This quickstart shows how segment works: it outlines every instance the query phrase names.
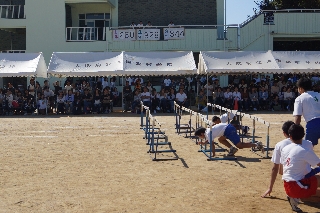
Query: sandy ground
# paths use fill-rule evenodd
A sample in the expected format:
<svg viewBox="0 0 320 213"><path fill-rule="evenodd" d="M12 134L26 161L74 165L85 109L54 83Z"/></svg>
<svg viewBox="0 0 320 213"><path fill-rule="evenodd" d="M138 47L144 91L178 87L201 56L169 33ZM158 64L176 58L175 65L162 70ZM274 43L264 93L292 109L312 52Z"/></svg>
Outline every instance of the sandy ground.
<svg viewBox="0 0 320 213"><path fill-rule="evenodd" d="M175 119L172 114L156 114L166 132L179 160L154 162L147 153L149 149L143 137L144 132L140 128L140 118L137 114L125 113L115 113L103 116L69 117L65 116L59 117L55 116L43 117L32 116L24 117L1 117L0 154L0 213L21 212L25 213L32 212L229 212L292 212L286 198L280 177L278 176L271 198L260 198L261 194L268 188L272 163L268 160L249 150L241 150L237 153L238 161L207 161L205 155L198 152L199 147L191 140L175 133L174 125ZM284 114L258 114L261 118L271 123L270 140L272 148L279 141L283 139L281 128L283 122L292 118L291 114L284 112ZM301 204L301 208L306 212L320 212L320 199L318 203ZM256 133L261 141L265 142L266 134L266 128L261 125L257 125ZM159 157L174 157L173 153L160 155ZM316 153L320 156L320 147L316 146ZM248 121L243 122L248 125L253 125ZM187 121L187 114L182 120Z"/></svg>

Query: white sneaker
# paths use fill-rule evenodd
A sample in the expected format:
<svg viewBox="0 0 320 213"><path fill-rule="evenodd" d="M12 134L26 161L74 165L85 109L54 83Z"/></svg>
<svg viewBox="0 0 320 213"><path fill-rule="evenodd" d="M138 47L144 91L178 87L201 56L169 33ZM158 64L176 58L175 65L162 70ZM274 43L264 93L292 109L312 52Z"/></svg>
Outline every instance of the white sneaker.
<svg viewBox="0 0 320 213"><path fill-rule="evenodd" d="M227 156L234 156L234 155L238 150L238 149L232 146L231 145L230 150Z"/></svg>
<svg viewBox="0 0 320 213"><path fill-rule="evenodd" d="M256 145L257 150L258 148L263 154L265 150L264 151L264 147L262 143L263 142L257 142Z"/></svg>
<svg viewBox="0 0 320 213"><path fill-rule="evenodd" d="M288 201L293 211L298 212L302 212L302 210L298 207L299 203L298 201L297 203L298 199L292 198L288 196L287 197Z"/></svg>

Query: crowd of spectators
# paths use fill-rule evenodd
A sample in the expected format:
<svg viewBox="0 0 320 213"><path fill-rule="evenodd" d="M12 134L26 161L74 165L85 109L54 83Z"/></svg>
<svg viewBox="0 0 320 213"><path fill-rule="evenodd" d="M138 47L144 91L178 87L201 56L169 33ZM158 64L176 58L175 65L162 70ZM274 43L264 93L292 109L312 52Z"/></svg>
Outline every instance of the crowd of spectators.
<svg viewBox="0 0 320 213"><path fill-rule="evenodd" d="M210 103L241 111L248 111L267 110L274 111L287 110L289 111L293 109L294 100L299 94L295 84L301 75L275 75L271 76L243 75L241 76L229 76L229 85L226 87L221 87L217 76L212 76L206 79L206 76L164 76L162 81L154 86L150 80L145 80L141 77L125 77L125 84L122 90L118 91L115 77L109 78L105 77L87 78L80 78L74 82L73 78L67 78L63 85L58 81L50 85L48 80L43 81L43 85L31 78L27 88L14 88L10 82L5 89L0 89L0 106L2 115L23 114L25 115L37 113L42 114L72 114L76 115L85 114L94 114L109 113L113 111L113 107L117 106L120 107L124 106L124 111L130 111L133 113L139 113L141 101L155 113L161 112L172 113L174 109L174 100L180 105L185 107L196 106L199 111L206 109L207 103ZM314 91L320 91L320 79L316 76L310 76L314 83Z"/></svg>
<svg viewBox="0 0 320 213"><path fill-rule="evenodd" d="M130 25L130 27L134 27L132 28L137 27L139 28L144 27L152 27L152 25L150 21L149 20L145 26L141 20L140 20L138 24L135 24L135 22L132 22ZM168 25L170 27L174 27L174 24L171 20Z"/></svg>
<svg viewBox="0 0 320 213"><path fill-rule="evenodd" d="M199 88L200 92L197 98L197 103L199 110L204 109L207 102L212 103L232 109L235 109L241 111L251 111L264 110L277 111L286 110L288 111L293 110L294 99L299 95L298 90L295 84L301 76L299 75L291 75L273 75L272 79L270 75L258 77L258 75L248 76L229 76L229 85L226 87L220 87L218 79L214 76L206 82L205 76L199 79L201 85ZM309 76L314 83L314 91L319 91L320 85L319 77L315 76Z"/></svg>

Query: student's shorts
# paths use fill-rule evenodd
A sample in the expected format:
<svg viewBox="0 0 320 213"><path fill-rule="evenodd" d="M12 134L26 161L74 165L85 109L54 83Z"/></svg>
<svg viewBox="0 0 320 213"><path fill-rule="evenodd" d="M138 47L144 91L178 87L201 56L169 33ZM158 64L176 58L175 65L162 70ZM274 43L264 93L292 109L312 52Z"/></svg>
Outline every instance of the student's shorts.
<svg viewBox="0 0 320 213"><path fill-rule="evenodd" d="M292 181L288 182L284 181L284 186L286 193L289 197L296 198L307 198L312 196L316 194L317 188L318 187L317 178L314 176L300 180L300 183L303 185L308 186L308 189L301 188L297 183L296 181Z"/></svg>
<svg viewBox="0 0 320 213"><path fill-rule="evenodd" d="M311 141L313 145L317 145L318 143L318 139L320 139L320 133L319 129L320 123L320 118L316 118L311 120L306 124L306 134L305 139Z"/></svg>
<svg viewBox="0 0 320 213"><path fill-rule="evenodd" d="M228 125L225 130L224 135L227 139L228 139L235 145L239 143L240 141L240 137L237 133L237 131L236 129L232 124L228 124Z"/></svg>

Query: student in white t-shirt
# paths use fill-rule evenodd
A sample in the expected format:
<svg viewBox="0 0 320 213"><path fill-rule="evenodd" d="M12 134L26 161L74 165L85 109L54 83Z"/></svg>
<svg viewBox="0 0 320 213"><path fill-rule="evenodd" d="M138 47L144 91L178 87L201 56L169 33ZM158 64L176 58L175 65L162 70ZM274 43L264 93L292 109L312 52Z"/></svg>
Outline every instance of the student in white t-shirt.
<svg viewBox="0 0 320 213"><path fill-rule="evenodd" d="M295 99L293 116L295 117L295 123L300 125L301 120L301 116L303 116L306 122L306 135L305 139L311 141L314 146L318 144L318 140L320 139L320 133L319 129L320 125L320 94L316 92L312 91L312 81L307 78L300 78L297 83L298 91L301 95Z"/></svg>
<svg viewBox="0 0 320 213"><path fill-rule="evenodd" d="M175 101L176 99L177 104L181 106L188 107L187 104L187 96L184 92L182 88L181 87L178 93L177 92L175 99L176 97Z"/></svg>
<svg viewBox="0 0 320 213"><path fill-rule="evenodd" d="M261 142L253 143L241 143L240 138L235 127L231 124L223 123L213 125L210 131L210 128L198 128L195 132L195 136L197 136L202 139L205 139L205 142L198 144L203 144L208 143L210 138L210 133L213 142L214 138L218 138L218 141L229 148L230 150L228 156L234 156L234 155L238 150L239 149L247 148L251 148L255 147L259 149L263 152L264 152L264 148ZM235 147L231 145L229 141L227 141L227 139L231 141ZM214 151L214 145L213 148L213 155L215 154Z"/></svg>
<svg viewBox="0 0 320 213"><path fill-rule="evenodd" d="M282 174L282 166L280 162L281 158L281 152L284 147L293 143L290 139L288 131L289 129L294 123L293 121L286 121L282 126L283 136L284 134L285 139L277 143L273 152L273 154L271 160L274 163L272 168L270 184L268 190L260 197L266 197L268 194L270 197L278 172L281 176ZM306 140L303 140L301 146L305 148L307 150L313 151L313 147L311 142ZM310 165L307 166L310 167Z"/></svg>
<svg viewBox="0 0 320 213"><path fill-rule="evenodd" d="M284 180L284 187L287 195L288 200L291 206L294 211L302 211L298 207L298 203L295 198L308 198L312 196L317 194L317 190L320 189L320 175L313 175L306 178L306 175L312 171L310 166L320 166L320 159L314 152L307 149L302 146L303 138L305 134L304 129L301 125L293 124L288 131L290 138L293 143L286 146L282 149L281 154L281 163L283 166L283 173L282 180Z"/></svg>

